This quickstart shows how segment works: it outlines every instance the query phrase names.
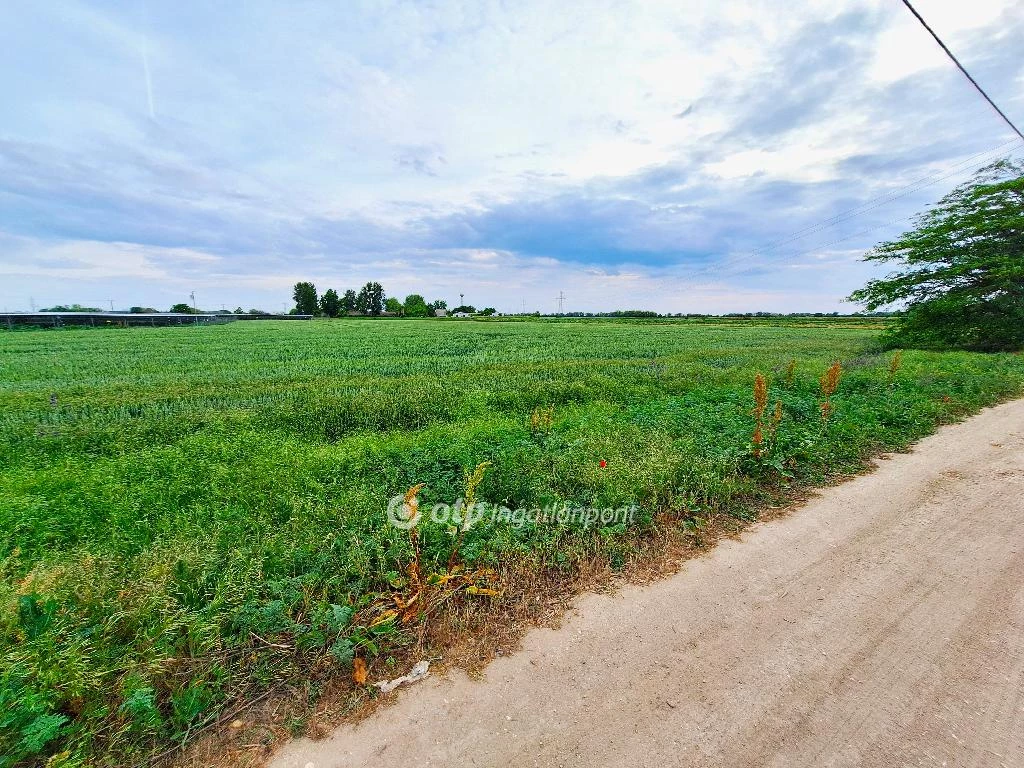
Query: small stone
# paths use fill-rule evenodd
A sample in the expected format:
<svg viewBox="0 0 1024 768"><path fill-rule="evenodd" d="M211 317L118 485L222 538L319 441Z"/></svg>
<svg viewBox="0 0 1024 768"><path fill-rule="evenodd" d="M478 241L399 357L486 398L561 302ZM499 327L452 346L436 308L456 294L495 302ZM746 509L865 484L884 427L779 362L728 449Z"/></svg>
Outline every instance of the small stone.
<svg viewBox="0 0 1024 768"><path fill-rule="evenodd" d="M244 721L237 719L230 723L230 728L234 729L238 729L244 726Z"/></svg>

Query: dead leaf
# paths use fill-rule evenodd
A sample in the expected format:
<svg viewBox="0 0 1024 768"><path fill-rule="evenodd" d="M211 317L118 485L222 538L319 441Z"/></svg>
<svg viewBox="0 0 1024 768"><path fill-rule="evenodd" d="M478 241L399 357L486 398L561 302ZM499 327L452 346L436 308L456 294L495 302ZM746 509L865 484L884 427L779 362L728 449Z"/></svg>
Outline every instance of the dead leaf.
<svg viewBox="0 0 1024 768"><path fill-rule="evenodd" d="M356 685L362 685L366 684L367 678L367 670L365 662L362 658L356 657L353 662L353 679Z"/></svg>
<svg viewBox="0 0 1024 768"><path fill-rule="evenodd" d="M470 594L479 595L496 596L500 594L499 590L474 586L469 586L466 591Z"/></svg>
<svg viewBox="0 0 1024 768"><path fill-rule="evenodd" d="M372 622L368 627L372 628L391 620L398 616L398 611L394 610L386 610Z"/></svg>

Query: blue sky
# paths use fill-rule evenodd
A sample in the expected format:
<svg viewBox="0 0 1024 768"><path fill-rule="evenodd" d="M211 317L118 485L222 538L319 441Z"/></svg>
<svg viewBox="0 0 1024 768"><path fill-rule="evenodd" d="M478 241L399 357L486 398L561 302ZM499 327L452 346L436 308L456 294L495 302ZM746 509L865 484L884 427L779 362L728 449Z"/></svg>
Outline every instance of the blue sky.
<svg viewBox="0 0 1024 768"><path fill-rule="evenodd" d="M897 0L833 2L480 1L476 2L9 3L0 32L0 305L11 311L68 302L166 307L195 291L200 306L280 309L298 279L341 290L377 279L391 296L414 293L511 311L553 310L560 290L567 310L645 308L663 311L851 310L842 298L876 272L858 259L872 244L905 229L912 214L938 198L987 160L1021 149L1012 136ZM1014 0L918 0L919 9L1008 114L1024 124L1024 18Z"/></svg>

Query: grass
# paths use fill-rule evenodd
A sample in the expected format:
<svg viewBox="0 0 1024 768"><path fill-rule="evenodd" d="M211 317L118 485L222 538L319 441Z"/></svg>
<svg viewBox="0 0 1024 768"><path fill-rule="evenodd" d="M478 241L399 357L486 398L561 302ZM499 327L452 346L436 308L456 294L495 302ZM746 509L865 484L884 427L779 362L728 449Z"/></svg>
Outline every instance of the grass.
<svg viewBox="0 0 1024 768"><path fill-rule="evenodd" d="M1016 355L904 352L898 360L876 349L877 322L818 319L802 323L759 320L722 322L548 322L340 321L240 323L214 327L25 331L0 336L0 767L48 762L52 766L131 764L189 738L221 711L316 667L347 676L354 659L372 659L414 642L423 614L403 609L413 589L445 573L457 547L462 600L500 600L501 585L471 580L507 563L570 573L595 555L618 567L642 537L719 514L750 518L767 498L861 469L868 455L904 447L937 426L1024 390L1024 359ZM630 525L485 523L463 531L424 521L415 536L386 524L387 500L421 483L420 505L454 501L482 461L477 497L511 506L638 506Z"/></svg>

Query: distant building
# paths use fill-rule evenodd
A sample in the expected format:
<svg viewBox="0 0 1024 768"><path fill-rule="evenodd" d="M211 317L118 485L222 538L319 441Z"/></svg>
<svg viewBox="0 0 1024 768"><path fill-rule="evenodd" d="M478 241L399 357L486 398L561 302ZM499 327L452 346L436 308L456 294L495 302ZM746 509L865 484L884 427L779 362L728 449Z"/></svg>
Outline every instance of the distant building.
<svg viewBox="0 0 1024 768"><path fill-rule="evenodd" d="M460 312L455 312L451 315L454 317L461 318L465 318L470 317L469 313L462 311L458 311Z"/></svg>
<svg viewBox="0 0 1024 768"><path fill-rule="evenodd" d="M447 310L443 308L436 308L434 312L435 317L447 317Z"/></svg>

